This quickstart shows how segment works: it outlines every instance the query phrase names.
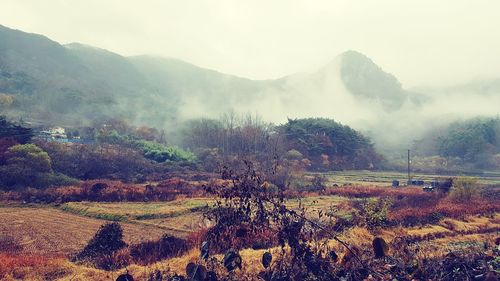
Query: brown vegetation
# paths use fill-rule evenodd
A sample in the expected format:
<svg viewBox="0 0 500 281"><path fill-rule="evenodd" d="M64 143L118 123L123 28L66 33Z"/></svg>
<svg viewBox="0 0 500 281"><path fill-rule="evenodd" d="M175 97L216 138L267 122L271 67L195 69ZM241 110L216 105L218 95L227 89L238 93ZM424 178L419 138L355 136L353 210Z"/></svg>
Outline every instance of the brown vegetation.
<svg viewBox="0 0 500 281"><path fill-rule="evenodd" d="M95 180L83 181L79 185L62 187L54 187L43 189L26 188L21 190L0 192L0 201L20 201L28 203L57 203L87 201L112 202L120 202L124 201L135 202L162 201L169 201L174 200L178 197L199 197L205 195L202 186L205 182L191 181L175 178L162 181L157 184L140 184L124 183L120 181L106 180Z"/></svg>
<svg viewBox="0 0 500 281"><path fill-rule="evenodd" d="M38 208L2 207L0 210L0 237L11 236L15 236L17 241L23 246L23 253L42 254L62 254L67 255L81 250L85 244L93 235L102 224L102 220L93 219L70 214L49 207L43 208ZM157 227L124 223L124 238L127 243L138 243L142 241L156 239L162 236L165 231Z"/></svg>

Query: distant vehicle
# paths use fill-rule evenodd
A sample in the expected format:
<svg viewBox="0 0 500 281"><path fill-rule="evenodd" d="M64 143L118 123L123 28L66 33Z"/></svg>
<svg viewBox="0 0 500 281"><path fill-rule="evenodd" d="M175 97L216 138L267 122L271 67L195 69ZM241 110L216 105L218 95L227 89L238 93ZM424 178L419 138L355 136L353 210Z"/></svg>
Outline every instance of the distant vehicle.
<svg viewBox="0 0 500 281"><path fill-rule="evenodd" d="M407 181L408 186L409 185L422 186L424 185L424 181L422 180L411 180Z"/></svg>
<svg viewBox="0 0 500 281"><path fill-rule="evenodd" d="M437 180L431 182L430 185L425 185L423 188L424 191L427 191L440 190L444 192L448 192L453 185L453 178L448 178L446 179L441 181Z"/></svg>
<svg viewBox="0 0 500 281"><path fill-rule="evenodd" d="M433 189L435 188L430 185L424 185L423 189L422 187L423 191L429 192L435 190Z"/></svg>

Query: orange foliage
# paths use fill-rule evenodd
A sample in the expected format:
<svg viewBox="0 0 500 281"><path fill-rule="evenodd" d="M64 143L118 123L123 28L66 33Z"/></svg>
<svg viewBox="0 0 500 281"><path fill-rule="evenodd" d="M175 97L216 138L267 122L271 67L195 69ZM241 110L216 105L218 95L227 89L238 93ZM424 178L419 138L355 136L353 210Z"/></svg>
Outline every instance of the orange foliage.
<svg viewBox="0 0 500 281"><path fill-rule="evenodd" d="M432 197L431 193L424 192L421 188L409 187L391 188L369 185L357 186L359 185L349 185L347 186L328 188L325 192L326 195L335 195L347 197L361 198L376 197L391 197L414 196L420 195Z"/></svg>
<svg viewBox="0 0 500 281"><path fill-rule="evenodd" d="M52 256L30 255L17 255L5 253L0 253L0 279L4 279L7 275L11 275L15 278L24 279L24 276L19 276L22 275L22 268L29 268L42 267L57 268L65 261L63 257Z"/></svg>
<svg viewBox="0 0 500 281"><path fill-rule="evenodd" d="M68 202L90 201L105 202L111 202L130 201L134 202L147 201L169 201L174 200L178 197L202 197L205 193L201 182L193 181L186 181L182 179L173 178L162 182L157 185L133 184L104 179L84 181L78 186L58 187L43 189L36 189L30 188L20 191L0 192L0 200L50 203L55 202L61 203Z"/></svg>
<svg viewBox="0 0 500 281"><path fill-rule="evenodd" d="M417 207L403 207L390 210L388 217L390 220L402 223L406 225L410 225L422 223L434 223L443 217L457 218L462 219L468 215L489 214L500 211L500 204L497 202L491 202L484 199L480 199L465 203L459 203L444 199L433 206Z"/></svg>

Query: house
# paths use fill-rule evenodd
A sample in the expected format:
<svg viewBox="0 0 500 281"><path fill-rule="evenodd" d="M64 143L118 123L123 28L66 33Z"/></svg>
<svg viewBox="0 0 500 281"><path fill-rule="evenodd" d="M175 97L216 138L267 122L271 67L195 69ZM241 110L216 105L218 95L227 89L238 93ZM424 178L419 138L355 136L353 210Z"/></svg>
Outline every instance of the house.
<svg viewBox="0 0 500 281"><path fill-rule="evenodd" d="M41 131L39 137L47 141L57 139L67 138L66 132L64 128L60 127L52 127L54 128L49 128L51 129Z"/></svg>
<svg viewBox="0 0 500 281"><path fill-rule="evenodd" d="M81 143L90 144L94 143L94 141L90 139L82 139L80 135L76 133L71 134L70 132L66 132L65 128L61 127L53 127L48 129L40 131L37 137L38 138L48 142L54 142L52 141L63 143Z"/></svg>
<svg viewBox="0 0 500 281"><path fill-rule="evenodd" d="M49 133L55 138L65 138L67 137L65 129L61 127L54 127L50 129L49 128Z"/></svg>

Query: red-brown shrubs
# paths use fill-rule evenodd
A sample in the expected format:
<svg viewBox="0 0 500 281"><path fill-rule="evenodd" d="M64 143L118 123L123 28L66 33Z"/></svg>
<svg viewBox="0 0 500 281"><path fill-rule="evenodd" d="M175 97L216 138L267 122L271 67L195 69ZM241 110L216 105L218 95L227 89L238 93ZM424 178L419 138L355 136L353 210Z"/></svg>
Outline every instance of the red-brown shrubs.
<svg viewBox="0 0 500 281"><path fill-rule="evenodd" d="M46 280L53 280L61 277L67 274L61 265L65 260L61 257L54 257L35 255L23 255L8 253L0 253L0 279L3 280L8 275L9 275L18 280L25 280L27 271L22 269L34 270L32 268L46 268L43 271L45 276L41 276L41 279Z"/></svg>
<svg viewBox="0 0 500 281"><path fill-rule="evenodd" d="M388 216L390 220L401 223L404 225L410 225L430 223L435 223L443 217L458 218L462 219L466 216L471 215L488 214L500 211L500 205L494 202L491 202L484 199L480 199L465 203L456 202L446 199L442 199L433 206L427 206L426 202L422 206L406 207L402 206L391 210Z"/></svg>
<svg viewBox="0 0 500 281"><path fill-rule="evenodd" d="M157 241L149 241L129 246L130 257L134 260L135 263L145 265L153 263L159 261L163 259L174 257L184 253L190 248L186 240L169 235L165 235Z"/></svg>
<svg viewBox="0 0 500 281"><path fill-rule="evenodd" d="M223 253L231 248L238 249L238 250L250 248L255 249L266 249L278 245L278 235L275 230L268 227L250 228L243 225L235 225L224 229L221 233L220 231L216 234L220 237L225 237L225 239L218 240L217 243L212 243L210 250L216 253ZM207 229L202 229L189 235L187 238L189 245L196 247L200 246L203 241L207 241L214 229L211 228Z"/></svg>
<svg viewBox="0 0 500 281"><path fill-rule="evenodd" d="M29 203L51 203L55 202L60 203L86 201L109 202L116 202L127 201L134 202L157 201L168 201L175 200L178 196L189 197L199 197L204 195L205 193L200 183L181 180L182 184L176 184L168 185L163 182L159 186L149 185L124 183L119 181L105 180L90 180L81 182L78 186L56 187L44 189L40 189L26 188L22 190L0 192L0 200L21 201Z"/></svg>

